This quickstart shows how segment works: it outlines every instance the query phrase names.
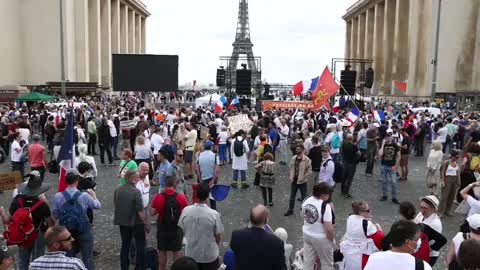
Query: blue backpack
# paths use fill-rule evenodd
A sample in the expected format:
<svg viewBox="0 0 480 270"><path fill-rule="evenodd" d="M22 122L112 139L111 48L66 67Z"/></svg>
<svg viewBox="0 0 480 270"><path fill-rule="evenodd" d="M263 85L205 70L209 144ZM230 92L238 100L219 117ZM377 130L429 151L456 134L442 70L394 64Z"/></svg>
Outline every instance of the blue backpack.
<svg viewBox="0 0 480 270"><path fill-rule="evenodd" d="M335 132L331 141L331 145L333 149L337 149L341 147L342 140L341 139L340 134L339 136L338 132Z"/></svg>
<svg viewBox="0 0 480 270"><path fill-rule="evenodd" d="M78 201L78 199L81 194L80 190L76 192L72 198L67 191L61 193L65 197L66 201L63 205L60 210L60 217L59 221L61 225L65 226L70 232L82 233L86 232L89 228L89 224L88 219L86 213L83 208Z"/></svg>

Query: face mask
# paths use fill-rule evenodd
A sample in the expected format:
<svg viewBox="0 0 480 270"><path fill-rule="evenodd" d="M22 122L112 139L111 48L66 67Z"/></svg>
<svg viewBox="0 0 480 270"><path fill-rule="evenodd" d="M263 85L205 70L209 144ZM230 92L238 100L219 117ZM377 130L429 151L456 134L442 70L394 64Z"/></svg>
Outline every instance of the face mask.
<svg viewBox="0 0 480 270"><path fill-rule="evenodd" d="M420 237L417 241L416 246L413 253L417 253L420 248L421 244L421 239Z"/></svg>

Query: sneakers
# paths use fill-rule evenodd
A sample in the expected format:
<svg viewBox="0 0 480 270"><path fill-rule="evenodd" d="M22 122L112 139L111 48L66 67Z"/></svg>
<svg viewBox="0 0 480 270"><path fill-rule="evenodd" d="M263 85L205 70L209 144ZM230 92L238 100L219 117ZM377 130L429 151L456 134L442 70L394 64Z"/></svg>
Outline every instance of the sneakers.
<svg viewBox="0 0 480 270"><path fill-rule="evenodd" d="M293 215L293 210L289 210L283 214L285 215L283 216L289 216Z"/></svg>
<svg viewBox="0 0 480 270"><path fill-rule="evenodd" d="M250 185L244 182L241 183L241 188L244 189L251 187L250 186Z"/></svg>
<svg viewBox="0 0 480 270"><path fill-rule="evenodd" d="M392 203L397 204L397 205L400 204L398 200L395 198L393 200L392 198Z"/></svg>
<svg viewBox="0 0 480 270"><path fill-rule="evenodd" d="M231 185L231 187L236 188L238 188L238 183L236 182L232 182Z"/></svg>
<svg viewBox="0 0 480 270"><path fill-rule="evenodd" d="M93 257L95 258L100 256L102 252L100 251L102 250L93 250Z"/></svg>
<svg viewBox="0 0 480 270"><path fill-rule="evenodd" d="M349 194L347 193L346 193L345 195L344 193L344 198L349 199L353 197Z"/></svg>
<svg viewBox="0 0 480 270"><path fill-rule="evenodd" d="M388 198L386 196L382 196L379 201L386 201Z"/></svg>
<svg viewBox="0 0 480 270"><path fill-rule="evenodd" d="M269 207L273 207L274 203L273 205L273 202L270 202L269 205Z"/></svg>

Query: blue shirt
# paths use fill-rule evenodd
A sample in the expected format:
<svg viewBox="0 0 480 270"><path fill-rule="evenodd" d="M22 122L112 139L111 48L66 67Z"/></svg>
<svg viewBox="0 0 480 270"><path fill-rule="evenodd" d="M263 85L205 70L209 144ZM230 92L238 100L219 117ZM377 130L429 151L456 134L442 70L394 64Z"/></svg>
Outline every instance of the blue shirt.
<svg viewBox="0 0 480 270"><path fill-rule="evenodd" d="M85 192L81 192L81 194L78 198L78 202L82 207L85 211L89 208L92 209L97 209L101 208L101 204L99 200L94 200L89 194ZM54 219L58 220L60 217L61 207L62 209L63 204L65 204L66 200L62 192L58 192L54 195L52 203L53 207L53 212L52 212ZM67 188L66 191L72 198L77 191L80 191L76 188Z"/></svg>
<svg viewBox="0 0 480 270"><path fill-rule="evenodd" d="M161 193L163 191L165 182L165 178L168 176L174 176L175 174L174 169L170 162L169 162L166 160L160 164L158 168L159 188L159 193Z"/></svg>
<svg viewBox="0 0 480 270"><path fill-rule="evenodd" d="M280 136L279 138L279 134L275 129L271 128L273 129L270 129L268 133L268 137L271 139L272 143L273 150L275 150L279 142ZM276 141L276 144L273 144L273 141Z"/></svg>

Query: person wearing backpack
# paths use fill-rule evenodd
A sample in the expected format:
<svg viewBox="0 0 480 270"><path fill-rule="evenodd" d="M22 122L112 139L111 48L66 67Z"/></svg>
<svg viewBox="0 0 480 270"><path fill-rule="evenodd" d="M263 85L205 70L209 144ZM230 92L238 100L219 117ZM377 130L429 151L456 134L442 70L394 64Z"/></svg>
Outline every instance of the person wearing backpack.
<svg viewBox="0 0 480 270"><path fill-rule="evenodd" d="M167 270L167 252L172 251L174 260L175 260L181 257L181 253L183 237L183 231L178 225L181 214L184 208L188 206L188 201L185 195L177 193L175 190L176 178L172 176L167 176L165 179L165 188L163 192L154 197L150 210L150 215L154 216L158 214L157 227L157 247L159 251L160 266L160 270Z"/></svg>
<svg viewBox="0 0 480 270"><path fill-rule="evenodd" d="M249 152L249 148L247 142L244 138L244 133L242 129L235 134L233 142L231 146L232 160L233 180L231 186L235 188L238 187L238 178L240 173L241 183L241 188L247 188L250 186L246 182L246 171L248 170L248 166L247 153Z"/></svg>
<svg viewBox="0 0 480 270"><path fill-rule="evenodd" d="M340 157L340 150L342 143L343 139L343 132L339 130L337 133L337 129L335 125L331 125L329 128L330 132L327 135L325 139L324 143L330 147L330 154L331 156L333 161L335 162L339 161Z"/></svg>
<svg viewBox="0 0 480 270"><path fill-rule="evenodd" d="M44 254L44 234L48 227L53 226L54 222L51 216L51 211L43 194L49 190L50 186L43 184L40 178L40 172L36 171L32 171L27 175L29 178L28 182L20 185L18 189L18 193L14 198L7 213L3 207L0 208L0 215L5 227L4 237L7 241L7 245L18 245L18 255L17 266L19 270L28 270L30 261L36 259Z"/></svg>
<svg viewBox="0 0 480 270"><path fill-rule="evenodd" d="M461 269L458 264L457 258L459 254L459 250L462 243L463 242L468 239L472 239L480 241L480 214L474 214L467 218L467 221L470 228L470 232L468 233L458 232L453 238L450 244L448 251L446 255L446 264L449 270L454 270Z"/></svg>
<svg viewBox="0 0 480 270"><path fill-rule="evenodd" d="M73 236L75 240L71 250L67 252L67 256L74 257L80 252L82 257L82 260L88 270L92 270L95 269L93 258L93 247L94 237L91 230L91 226L87 214L87 209L97 209L101 208L101 203L97 198L95 192L91 189L87 190L87 192L82 192L77 188L80 180L80 176L76 170L71 170L67 172L65 179L67 186L65 191L56 193L53 198L53 217L61 225L65 226L67 229Z"/></svg>
<svg viewBox="0 0 480 270"><path fill-rule="evenodd" d="M331 190L330 186L326 183L320 183L313 186L312 196L306 199L302 204L301 210L304 222L303 223L303 235L304 249L303 253L305 265L303 269L309 270L314 269L315 258L318 257L320 269L325 270L333 270L334 268L333 254L335 245L334 232L334 214L333 210L328 202L330 198Z"/></svg>

